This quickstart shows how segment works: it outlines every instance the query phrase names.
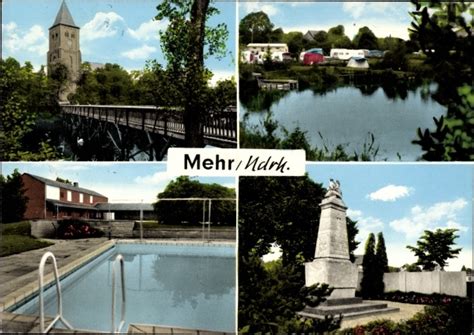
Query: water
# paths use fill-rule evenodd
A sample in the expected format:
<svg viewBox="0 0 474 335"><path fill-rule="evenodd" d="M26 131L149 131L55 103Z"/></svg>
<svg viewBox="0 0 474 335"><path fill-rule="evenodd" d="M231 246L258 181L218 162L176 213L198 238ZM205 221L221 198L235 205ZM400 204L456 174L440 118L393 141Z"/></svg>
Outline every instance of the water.
<svg viewBox="0 0 474 335"><path fill-rule="evenodd" d="M125 260L126 302L126 324L122 330L127 331L129 323L142 324L154 324L188 328L231 332L235 331L235 262L234 249L229 247L196 247L145 245L119 245L72 275L61 281L63 296L63 315L75 329L111 331L111 284L112 264L118 252L122 254ZM54 316L56 312L56 300L53 286L45 297L45 315ZM34 299L14 312L23 314L38 314L38 300ZM119 286L116 286L116 326L120 321L121 297ZM115 282L120 285L119 274Z"/></svg>
<svg viewBox="0 0 474 335"><path fill-rule="evenodd" d="M400 160L409 161L417 160L422 154L421 147L410 142L417 139L417 127L434 129L433 116L438 118L446 113L446 108L429 98L424 98L421 87L409 92L403 97L388 98L383 89L379 88L369 95L361 93L361 90L355 87L340 87L333 91L321 95L308 90L299 92L295 91L291 92L272 104L270 108L273 114L273 118L278 121L280 125L292 132L298 125L303 131L307 131L307 137L312 145L321 149L325 143L331 150L341 143L344 147L347 153L362 152L364 142L368 142L369 132L374 135L376 143L380 149L376 159ZM259 125L264 118L266 113L258 112L249 112L242 105L241 116L248 112L248 125Z"/></svg>

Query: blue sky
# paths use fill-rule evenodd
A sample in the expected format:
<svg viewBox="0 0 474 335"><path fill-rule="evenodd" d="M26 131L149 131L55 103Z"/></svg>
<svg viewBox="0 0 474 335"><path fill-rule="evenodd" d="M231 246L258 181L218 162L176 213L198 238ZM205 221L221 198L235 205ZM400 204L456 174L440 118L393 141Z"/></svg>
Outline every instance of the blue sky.
<svg viewBox="0 0 474 335"><path fill-rule="evenodd" d="M126 163L78 163L56 162L42 162L40 163L2 163L2 175L10 175L16 168L21 173L29 173L54 180L58 177L79 183L81 187L96 191L108 197L110 202L139 202L142 200L145 202L154 202L158 193L162 192L168 183L178 177L167 172L166 163L136 163L132 164ZM204 183L217 183L229 187L235 188L235 177L196 177L197 180Z"/></svg>
<svg viewBox="0 0 474 335"><path fill-rule="evenodd" d="M156 7L160 0L111 0L103 1L65 0L76 24L80 27L82 59L86 61L101 63L117 63L128 70L142 69L147 59L156 59L161 63L165 62L161 51L158 30L166 28L168 22L152 21L157 12ZM48 30L54 21L62 0L3 0L2 43L3 57L13 56L22 63L29 61L37 68L46 62L46 54L48 47ZM210 58L206 61L206 65L215 72L215 77L223 78L234 75L235 67L233 60L235 45L236 6L235 2L216 2L215 6L221 10L221 14L212 18L209 23L214 26L218 23L226 23L229 31L229 38L227 42L227 50L233 53L222 60Z"/></svg>
<svg viewBox="0 0 474 335"><path fill-rule="evenodd" d="M263 11L268 15L270 19L274 24L276 28L281 27L285 32L294 31L300 31L305 33L309 30L326 30L340 24L344 25L346 33L351 39L361 27L368 26L379 37L391 36L408 39L408 34L407 27L410 25L411 19L408 12L414 8L409 2L304 2L259 2L250 1L239 3L239 19L252 12Z"/></svg>
<svg viewBox="0 0 474 335"><path fill-rule="evenodd" d="M463 264L472 268L472 236L473 166L461 164L342 164L307 164L307 171L311 179L323 184L327 187L329 178L339 179L344 201L348 209L348 216L357 221L360 232L357 238L361 243L356 253L363 254L364 246L369 233L383 232L387 247L388 256L390 265L399 266L417 260L405 245L414 245L424 230L433 230L437 228L458 228L460 237L454 241L463 249L459 257L450 261L448 269L459 271Z"/></svg>

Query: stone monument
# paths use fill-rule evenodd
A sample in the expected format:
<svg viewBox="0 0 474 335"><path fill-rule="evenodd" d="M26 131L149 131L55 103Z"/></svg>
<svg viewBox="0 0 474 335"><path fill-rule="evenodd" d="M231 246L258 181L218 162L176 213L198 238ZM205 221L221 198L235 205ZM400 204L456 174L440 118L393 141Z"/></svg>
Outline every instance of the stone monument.
<svg viewBox="0 0 474 335"><path fill-rule="evenodd" d="M339 181L330 180L328 190L320 205L321 209L320 220L314 260L305 264L305 285L310 286L317 283L325 283L334 289L325 302L314 308L308 307L298 314L306 317L323 318L327 315L342 315L346 318L355 317L362 315L374 314L399 311L397 308L388 308L387 304L363 301L354 295L357 287L358 275L357 265L350 261L346 220L346 212L347 208L343 201Z"/></svg>
<svg viewBox="0 0 474 335"><path fill-rule="evenodd" d="M342 195L339 182L331 179L328 190L320 205L321 211L317 241L314 261L305 264L305 282L306 286L310 286L316 283L329 283L334 289L328 299L345 299L354 298L357 285L357 266L350 261L346 223L346 212L347 208L342 199Z"/></svg>

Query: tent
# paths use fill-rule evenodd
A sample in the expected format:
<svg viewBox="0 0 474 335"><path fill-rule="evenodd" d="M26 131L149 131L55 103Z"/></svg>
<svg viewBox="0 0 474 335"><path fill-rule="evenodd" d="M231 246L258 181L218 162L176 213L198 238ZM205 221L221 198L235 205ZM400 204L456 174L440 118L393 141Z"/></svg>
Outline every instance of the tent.
<svg viewBox="0 0 474 335"><path fill-rule="evenodd" d="M348 62L347 67L354 68L369 68L369 64L366 58L362 57L352 57Z"/></svg>

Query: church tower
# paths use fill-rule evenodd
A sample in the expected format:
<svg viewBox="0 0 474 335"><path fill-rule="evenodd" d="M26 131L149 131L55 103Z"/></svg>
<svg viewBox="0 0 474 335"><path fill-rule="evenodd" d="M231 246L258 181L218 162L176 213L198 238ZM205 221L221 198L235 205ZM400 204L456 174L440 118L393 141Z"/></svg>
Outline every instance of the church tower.
<svg viewBox="0 0 474 335"><path fill-rule="evenodd" d="M79 78L81 63L80 40L80 28L75 23L65 1L63 1L53 24L49 29L49 50L47 54L47 59L48 71L50 74L55 64L61 63L67 66L69 83L63 92L61 92L60 101L67 101L67 95L75 91L75 83Z"/></svg>

